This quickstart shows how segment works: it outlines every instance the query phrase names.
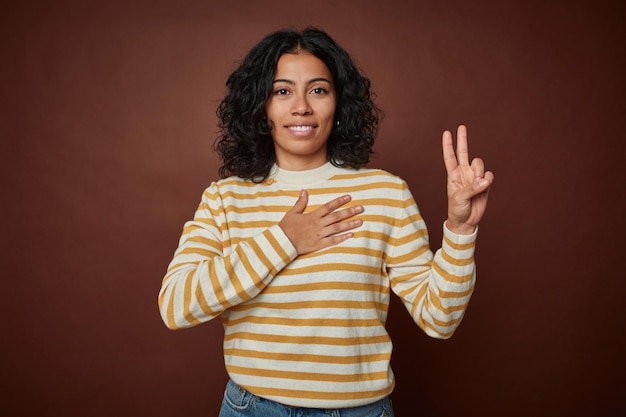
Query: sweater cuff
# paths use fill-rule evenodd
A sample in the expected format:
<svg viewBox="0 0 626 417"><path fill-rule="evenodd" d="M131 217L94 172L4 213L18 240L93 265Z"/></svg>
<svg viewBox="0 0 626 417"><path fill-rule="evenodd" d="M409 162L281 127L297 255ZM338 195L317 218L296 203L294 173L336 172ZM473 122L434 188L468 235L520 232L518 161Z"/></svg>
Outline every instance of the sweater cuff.
<svg viewBox="0 0 626 417"><path fill-rule="evenodd" d="M284 232L282 228L277 224L270 227L268 230L278 243L280 248L282 248L287 258L283 260L287 263L294 260L298 256L297 251L295 247Z"/></svg>
<svg viewBox="0 0 626 417"><path fill-rule="evenodd" d="M443 233L444 237L455 243L460 244L467 244L475 242L477 237L479 227L477 226L472 234L458 234L451 231L447 226L447 219L443 225Z"/></svg>

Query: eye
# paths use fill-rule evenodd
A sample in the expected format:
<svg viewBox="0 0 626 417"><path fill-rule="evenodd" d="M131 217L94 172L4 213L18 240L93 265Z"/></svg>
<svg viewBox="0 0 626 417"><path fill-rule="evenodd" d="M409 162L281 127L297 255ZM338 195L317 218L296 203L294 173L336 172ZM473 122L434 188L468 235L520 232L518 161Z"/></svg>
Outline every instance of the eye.
<svg viewBox="0 0 626 417"><path fill-rule="evenodd" d="M285 88L279 88L274 91L274 94L279 95L285 95L289 93L289 91Z"/></svg>
<svg viewBox="0 0 626 417"><path fill-rule="evenodd" d="M310 91L314 94L327 94L328 92L328 90L322 87L317 87L311 90L313 91Z"/></svg>

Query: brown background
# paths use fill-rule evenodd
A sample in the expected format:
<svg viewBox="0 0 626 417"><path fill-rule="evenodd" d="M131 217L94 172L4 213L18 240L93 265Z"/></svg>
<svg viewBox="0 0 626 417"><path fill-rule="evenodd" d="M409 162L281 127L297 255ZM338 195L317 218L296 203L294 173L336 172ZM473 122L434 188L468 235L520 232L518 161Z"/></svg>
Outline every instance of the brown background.
<svg viewBox="0 0 626 417"><path fill-rule="evenodd" d="M370 77L385 114L372 166L384 168L407 179L431 230L433 248L438 247L445 213L445 174L440 154L440 132L465 122L469 127L471 152L482 157L497 176L488 212L481 226L477 256L479 281L463 325L450 341L429 340L395 300L388 325L395 342L394 365L399 383L393 398L398 416L591 416L623 413L625 334L624 318L625 180L625 16L622 1L327 1L97 1L2 1L0 25L1 240L2 302L0 415L9 416L216 416L226 379L221 354L222 325L217 321L176 333L162 326L156 304L157 292L185 220L192 216L204 187L217 178L217 161L210 148L216 133L215 108L224 91L224 81L238 59L267 32L289 25L317 25L332 33Z"/></svg>

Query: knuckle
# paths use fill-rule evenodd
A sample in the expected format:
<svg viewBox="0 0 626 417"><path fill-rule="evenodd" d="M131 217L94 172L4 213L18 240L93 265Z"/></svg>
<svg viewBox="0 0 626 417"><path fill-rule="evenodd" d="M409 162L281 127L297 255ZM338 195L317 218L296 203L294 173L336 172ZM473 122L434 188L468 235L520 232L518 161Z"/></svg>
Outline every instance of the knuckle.
<svg viewBox="0 0 626 417"><path fill-rule="evenodd" d="M330 220L334 223L336 223L340 221L344 218L343 216L343 212L341 211L333 213L330 217Z"/></svg>

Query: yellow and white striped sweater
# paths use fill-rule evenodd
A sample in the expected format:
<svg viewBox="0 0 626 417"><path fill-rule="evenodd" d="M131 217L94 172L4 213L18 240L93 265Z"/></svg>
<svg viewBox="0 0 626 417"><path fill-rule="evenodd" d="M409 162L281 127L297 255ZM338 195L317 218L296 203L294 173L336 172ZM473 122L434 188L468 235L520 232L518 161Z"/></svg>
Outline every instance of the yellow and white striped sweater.
<svg viewBox="0 0 626 417"><path fill-rule="evenodd" d="M371 403L391 393L394 383L390 362L392 343L385 328L391 289L400 297L418 325L431 337L449 338L460 323L474 286L475 272L473 257L476 235L457 235L444 228L442 248L434 254L430 251L426 227L405 181L384 171L372 169L350 170L327 165L305 172L288 172L275 167L269 180L261 184L232 177L211 184L205 191L193 220L185 224L178 248L163 281L159 297L161 315L167 326L173 329L193 326L221 315L224 326L224 354L227 371L235 382L257 395L292 406L323 408L351 407ZM351 204L364 206L363 225L354 231L354 236L338 245L299 257L294 247L277 224L294 204L301 188L309 192L308 212L345 193L352 196Z"/></svg>

